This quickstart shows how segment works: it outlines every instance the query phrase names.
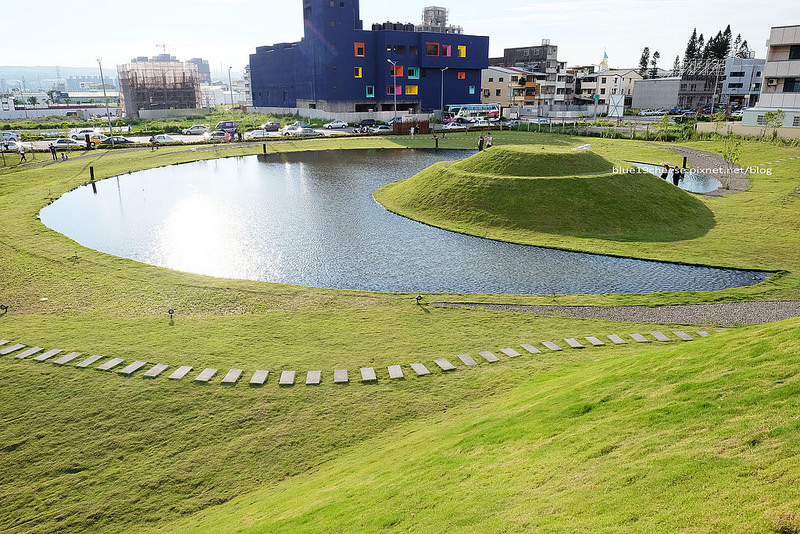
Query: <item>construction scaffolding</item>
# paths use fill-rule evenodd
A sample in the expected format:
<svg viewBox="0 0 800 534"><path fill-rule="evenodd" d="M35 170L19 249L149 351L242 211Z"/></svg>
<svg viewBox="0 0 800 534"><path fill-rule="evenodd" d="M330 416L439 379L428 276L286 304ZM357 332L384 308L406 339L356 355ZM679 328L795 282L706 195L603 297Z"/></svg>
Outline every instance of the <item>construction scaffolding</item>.
<svg viewBox="0 0 800 534"><path fill-rule="evenodd" d="M201 107L201 97L199 73L197 65L178 61L138 61L117 66L120 88L120 102L124 112L131 118L138 118L141 110L193 109Z"/></svg>
<svg viewBox="0 0 800 534"><path fill-rule="evenodd" d="M416 32L427 32L451 34L463 34L463 26L448 25L449 11L447 8L434 6L424 7L422 18L422 24L416 27Z"/></svg>

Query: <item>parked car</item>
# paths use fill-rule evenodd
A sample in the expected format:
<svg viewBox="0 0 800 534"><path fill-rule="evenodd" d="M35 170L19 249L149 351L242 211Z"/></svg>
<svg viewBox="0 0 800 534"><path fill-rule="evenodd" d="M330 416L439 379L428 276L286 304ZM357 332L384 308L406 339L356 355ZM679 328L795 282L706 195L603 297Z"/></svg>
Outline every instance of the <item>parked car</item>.
<svg viewBox="0 0 800 534"><path fill-rule="evenodd" d="M182 135L202 135L210 130L209 126L201 125L194 125L182 131Z"/></svg>
<svg viewBox="0 0 800 534"><path fill-rule="evenodd" d="M12 132L2 132L2 137L0 140L1 141L9 140L18 141L20 140L20 135Z"/></svg>
<svg viewBox="0 0 800 534"><path fill-rule="evenodd" d="M230 134L227 134L227 132L219 130L208 132L202 135L204 140L215 141L225 141Z"/></svg>
<svg viewBox="0 0 800 534"><path fill-rule="evenodd" d="M246 133L244 137L247 139L253 139L266 138L270 137L270 133L267 130L260 129L254 130Z"/></svg>
<svg viewBox="0 0 800 534"><path fill-rule="evenodd" d="M402 117L393 117L393 118L386 122L386 124L391 126L392 125L396 122L398 123L402 123L403 121Z"/></svg>
<svg viewBox="0 0 800 534"><path fill-rule="evenodd" d="M484 119L479 119L475 121L474 121L472 125L472 126L477 127L489 127L490 125L489 121L488 121Z"/></svg>
<svg viewBox="0 0 800 534"><path fill-rule="evenodd" d="M20 142L15 140L10 139L6 140L3 140L2 144L0 144L0 149L7 151L18 151L20 146Z"/></svg>
<svg viewBox="0 0 800 534"><path fill-rule="evenodd" d="M467 129L467 125L457 122L452 122L445 124L443 127L444 130L463 130Z"/></svg>
<svg viewBox="0 0 800 534"><path fill-rule="evenodd" d="M273 122L275 121L271 122L268 122L260 126L260 129L266 131L272 131L276 132L280 130L281 126L279 122Z"/></svg>
<svg viewBox="0 0 800 534"><path fill-rule="evenodd" d="M281 134L286 135L290 135L286 132L289 132L298 129L307 128L311 128L311 125L305 122L298 121L290 125L286 126L280 130Z"/></svg>
<svg viewBox="0 0 800 534"><path fill-rule="evenodd" d="M348 123L342 120L335 120L333 121L323 125L324 128L329 129L342 129L348 127Z"/></svg>
<svg viewBox="0 0 800 534"><path fill-rule="evenodd" d="M393 132L393 128L391 126L387 125L378 125L369 129L370 134L371 133L391 133Z"/></svg>
<svg viewBox="0 0 800 534"><path fill-rule="evenodd" d="M113 141L115 146L117 145L130 144L134 142L122 136L114 136ZM109 136L102 140L98 145L111 145L112 137Z"/></svg>
<svg viewBox="0 0 800 534"><path fill-rule="evenodd" d="M232 121L221 121L216 125L215 130L219 130L233 134L238 131L239 123Z"/></svg>
<svg viewBox="0 0 800 534"><path fill-rule="evenodd" d="M94 129L77 129L79 130L74 130L70 132L69 137L74 140L85 140L85 135L99 135L98 131Z"/></svg>
<svg viewBox="0 0 800 534"><path fill-rule="evenodd" d="M311 128L295 127L283 135L296 136L320 136L324 134L318 132Z"/></svg>
<svg viewBox="0 0 800 534"><path fill-rule="evenodd" d="M502 126L510 128L519 126L520 125L520 121L515 119L504 122L501 122Z"/></svg>
<svg viewBox="0 0 800 534"><path fill-rule="evenodd" d="M179 142L175 140L175 139L168 135L164 134L160 134L155 136L155 142L159 144L164 144L175 143Z"/></svg>
<svg viewBox="0 0 800 534"><path fill-rule="evenodd" d="M367 118L360 121L358 124L359 127L363 127L370 128L375 126L376 124L376 120L371 118Z"/></svg>
<svg viewBox="0 0 800 534"><path fill-rule="evenodd" d="M57 148L86 148L86 142L83 140L78 140L70 138L60 138L52 141L52 144Z"/></svg>

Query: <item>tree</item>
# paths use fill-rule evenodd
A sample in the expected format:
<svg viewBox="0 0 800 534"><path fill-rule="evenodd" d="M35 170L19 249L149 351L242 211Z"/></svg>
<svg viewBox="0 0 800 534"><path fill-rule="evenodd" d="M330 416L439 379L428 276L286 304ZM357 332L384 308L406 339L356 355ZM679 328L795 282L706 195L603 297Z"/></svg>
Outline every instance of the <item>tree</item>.
<svg viewBox="0 0 800 534"><path fill-rule="evenodd" d="M679 76L680 74L681 69L680 56L676 55L672 70L672 76Z"/></svg>
<svg viewBox="0 0 800 534"><path fill-rule="evenodd" d="M648 65L650 58L650 54L649 47L645 47L641 55L639 64L639 68L638 72L643 78L647 78L647 71Z"/></svg>
<svg viewBox="0 0 800 534"><path fill-rule="evenodd" d="M773 129L772 136L773 140L777 140L778 136L778 129L782 126L785 119L785 112L779 109L775 111L766 112L764 116L765 134L767 129Z"/></svg>
<svg viewBox="0 0 800 534"><path fill-rule="evenodd" d="M740 58L746 59L750 57L750 50L747 41L743 40L736 53L735 57Z"/></svg>
<svg viewBox="0 0 800 534"><path fill-rule="evenodd" d="M699 59L703 58L703 54L705 49L705 42L703 34L701 33L698 38L697 43L697 52L695 56L695 59Z"/></svg>
<svg viewBox="0 0 800 534"><path fill-rule="evenodd" d="M35 108L38 103L38 99L36 96L32 96L28 98L28 102L31 106Z"/></svg>
<svg viewBox="0 0 800 534"><path fill-rule="evenodd" d="M723 157L730 167L734 167L738 164L742 151L742 138L732 133L725 138L723 145Z"/></svg>
<svg viewBox="0 0 800 534"><path fill-rule="evenodd" d="M729 55L732 57L738 57L738 53L741 46L742 41L741 34L737 34L737 35L733 43L731 52Z"/></svg>
<svg viewBox="0 0 800 534"><path fill-rule="evenodd" d="M684 63L687 63L693 59L697 59L699 51L698 46L698 40L696 28L694 28L691 36L687 44L684 56Z"/></svg>
<svg viewBox="0 0 800 534"><path fill-rule="evenodd" d="M527 80L526 76L521 76L518 81L518 85L523 87L527 84Z"/></svg>
<svg viewBox="0 0 800 534"><path fill-rule="evenodd" d="M660 53L657 51L655 51L650 62L651 67L650 72L650 78L658 78L658 69L657 64L660 58Z"/></svg>

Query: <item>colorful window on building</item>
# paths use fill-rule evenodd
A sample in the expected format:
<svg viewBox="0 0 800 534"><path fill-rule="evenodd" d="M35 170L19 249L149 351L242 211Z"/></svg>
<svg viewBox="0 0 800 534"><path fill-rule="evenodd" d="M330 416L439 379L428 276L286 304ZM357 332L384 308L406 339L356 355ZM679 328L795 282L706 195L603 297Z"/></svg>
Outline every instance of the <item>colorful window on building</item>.
<svg viewBox="0 0 800 534"><path fill-rule="evenodd" d="M466 45L458 45L457 49L458 53L458 57L462 58L466 58L467 56L467 49Z"/></svg>
<svg viewBox="0 0 800 534"><path fill-rule="evenodd" d="M358 42L354 43L354 48L355 56L358 57L365 57L365 44L362 42Z"/></svg>
<svg viewBox="0 0 800 534"><path fill-rule="evenodd" d="M426 56L439 56L439 43L426 43Z"/></svg>
<svg viewBox="0 0 800 534"><path fill-rule="evenodd" d="M476 86L472 85L470 85L469 88L469 93L470 95L474 95L476 92Z"/></svg>
<svg viewBox="0 0 800 534"><path fill-rule="evenodd" d="M465 80L466 78L466 73L464 72L458 72L458 79L461 80Z"/></svg>
<svg viewBox="0 0 800 534"><path fill-rule="evenodd" d="M440 52L442 57L450 57L451 55L451 45L441 45L441 52Z"/></svg>
<svg viewBox="0 0 800 534"><path fill-rule="evenodd" d="M362 78L363 72L363 71L362 67L355 67L354 70L354 77L357 78Z"/></svg>
<svg viewBox="0 0 800 534"><path fill-rule="evenodd" d="M419 67L410 67L408 68L408 72L407 74L409 79L419 79L420 77L420 71Z"/></svg>
<svg viewBox="0 0 800 534"><path fill-rule="evenodd" d="M417 95L418 93L418 86L414 85L407 85L405 89L405 94L408 95Z"/></svg>
<svg viewBox="0 0 800 534"><path fill-rule="evenodd" d="M390 75L393 76L402 77L404 72L404 69L402 65L390 65Z"/></svg>
<svg viewBox="0 0 800 534"><path fill-rule="evenodd" d="M375 87L371 85L367 85L369 86L366 86L366 97L369 98L374 98L375 96Z"/></svg>
<svg viewBox="0 0 800 534"><path fill-rule="evenodd" d="M403 91L402 85L397 85L399 86L387 86L387 89L386 94L391 96L392 95L402 95Z"/></svg>

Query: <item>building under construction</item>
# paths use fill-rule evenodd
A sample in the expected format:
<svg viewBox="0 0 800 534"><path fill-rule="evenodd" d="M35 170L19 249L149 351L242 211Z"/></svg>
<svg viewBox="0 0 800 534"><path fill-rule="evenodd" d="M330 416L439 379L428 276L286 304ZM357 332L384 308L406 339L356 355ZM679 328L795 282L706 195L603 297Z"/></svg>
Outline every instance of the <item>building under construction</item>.
<svg viewBox="0 0 800 534"><path fill-rule="evenodd" d="M129 118L139 118L142 110L194 109L201 107L200 77L197 64L179 62L174 57L165 54L151 58L135 58L130 63L117 66L120 89L120 99L123 110Z"/></svg>

